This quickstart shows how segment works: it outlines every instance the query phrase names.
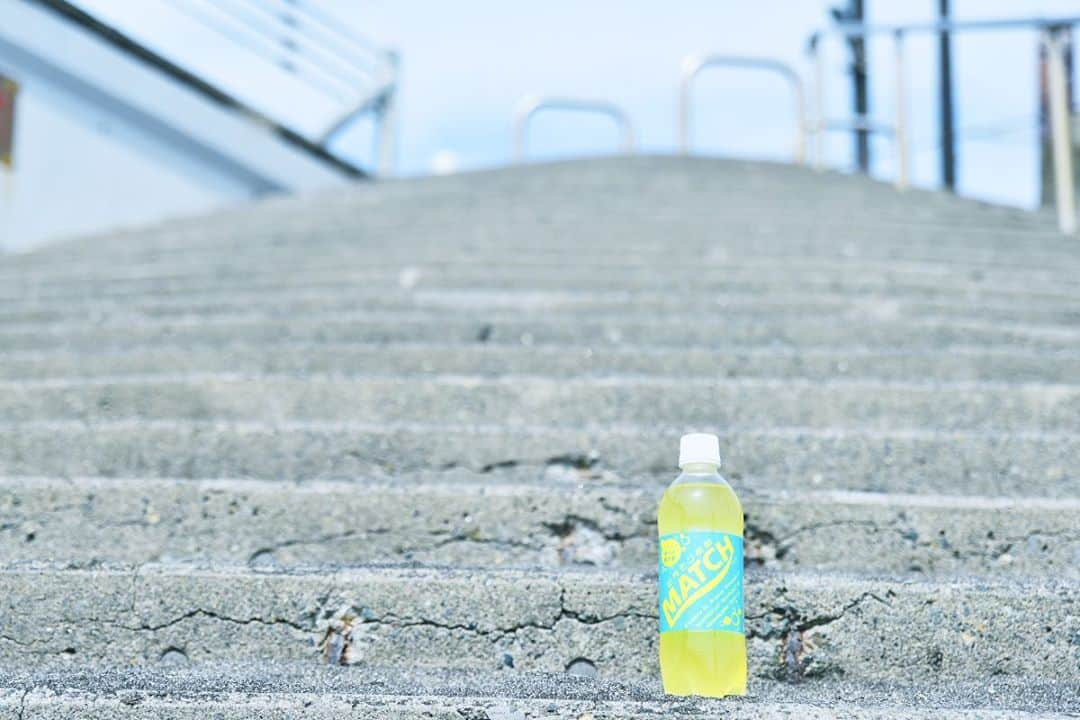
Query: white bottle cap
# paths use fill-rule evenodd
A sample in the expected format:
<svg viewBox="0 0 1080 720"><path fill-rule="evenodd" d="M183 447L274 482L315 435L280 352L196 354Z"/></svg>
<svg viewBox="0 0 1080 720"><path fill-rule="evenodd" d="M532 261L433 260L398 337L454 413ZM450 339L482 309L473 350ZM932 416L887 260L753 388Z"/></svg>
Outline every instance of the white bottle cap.
<svg viewBox="0 0 1080 720"><path fill-rule="evenodd" d="M706 433L690 433L682 436L680 442L679 468L681 468L688 464L699 463L720 466L721 462L719 451L719 441L717 435Z"/></svg>

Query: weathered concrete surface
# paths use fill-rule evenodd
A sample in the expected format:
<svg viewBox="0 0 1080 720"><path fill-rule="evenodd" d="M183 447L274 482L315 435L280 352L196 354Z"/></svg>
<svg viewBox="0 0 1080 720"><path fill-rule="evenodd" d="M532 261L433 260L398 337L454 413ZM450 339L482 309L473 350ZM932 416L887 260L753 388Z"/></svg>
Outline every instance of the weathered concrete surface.
<svg viewBox="0 0 1080 720"><path fill-rule="evenodd" d="M228 220L199 220L191 232L173 229L162 233L141 231L122 248L109 244L116 236L95 238L94 248L79 251L77 243L52 247L29 258L6 260L6 293L12 300L46 297L66 282L98 278L144 280L191 275L196 265L220 267L228 273L246 257L258 273L260 256L279 263L294 261L302 269L342 256L372 261L376 269L392 263L422 267L448 260L513 263L520 259L552 263L572 253L586 264L617 266L622 258L640 263L674 267L698 263L738 269L769 258L780 265L806 262L811 268L829 262L834 269L888 261L901 270L931 266L930 272L958 271L954 277L973 284L1017 286L1017 270L1067 286L1075 284L1076 250L1047 223L1046 232L940 224L920 226L890 224L881 220L836 223L834 218L783 218L768 224L731 216L719 218L715 212L679 217L649 209L625 222L616 217L589 217L587 211L571 215L563 212L502 214L499 207L490 207L470 218L460 207L440 211L428 205L423 216L397 223L388 217L395 210L373 213L353 207L352 216L336 224L321 223L319 218L273 218L263 204L258 222L230 227ZM362 272L365 264L336 265L338 271ZM1030 288L1028 296L1039 296L1039 288ZM418 192L411 201L424 203ZM490 217L490 227L477 227ZM30 267L34 274L19 274ZM669 239L680 236L677 246Z"/></svg>
<svg viewBox="0 0 1080 720"><path fill-rule="evenodd" d="M266 202L237 213L165 225L157 229L91 239L48 253L48 258L87 260L99 253L123 259L140 255L154 257L169 249L189 253L204 249L246 248L241 240L259 239L257 247L285 243L317 245L320 240L380 242L387 237L405 241L401 228L416 228L413 237L426 239L431 246L455 247L470 236L494 244L552 227L547 238L565 245L605 234L561 232L563 223L584 220L599 229L626 226L651 220L658 225L679 221L697 231L690 237L755 246L744 230L754 230L758 236L778 235L787 245L828 250L851 244L858 249L871 248L905 257L925 250L965 258L959 251L971 246L988 253L1021 258L1044 253L1068 254L1072 247L1053 231L1052 218L999 209L922 192L899 195L858 178L816 175L800 168L765 168L751 164L667 158L636 158L585 162L488 173L463 177L382 185L370 191ZM609 236L631 247L683 234L668 225L670 236L657 231L613 233ZM653 244L653 248L680 252L688 243ZM491 218L490 225L469 221L478 216ZM1016 240L1019 233L1034 240L1026 246Z"/></svg>
<svg viewBox="0 0 1080 720"><path fill-rule="evenodd" d="M127 247L108 246L115 237L101 237L91 252L71 258L75 244L50 248L27 261L13 257L0 272L7 293L15 282L28 292L10 299L38 299L65 286L78 290L104 278L137 283L205 278L208 265L224 279L244 281L262 277L289 263L302 271L323 270L330 277L405 266L431 268L436 278L445 272L475 273L477 267L490 266L508 270L528 266L547 273L561 267L571 272L590 266L631 270L652 267L684 272L696 268L741 272L766 263L784 273L797 265L818 275L846 271L855 278L863 271L895 281L934 275L951 285L982 286L990 289L1023 287L1015 269L1050 286L1075 287L1076 253L1055 232L977 228L977 214L967 227L939 223L917 227L870 221L836 222L836 218L782 218L776 223L753 222L730 213L722 218L726 232L716 232L716 211L679 216L654 209L627 209L630 218L592 216L596 210L568 213L564 207L547 212L526 208L507 213L505 207L490 206L471 216L462 207L434 208L429 205L422 216L395 220L393 208L376 214L357 208L339 222L325 222L325 211L300 218L269 218L265 204L259 221L229 228L229 220L201 221L195 232L185 232L175 222L167 232L140 231ZM678 244L638 238L665 231L684 233ZM477 227L484 217L515 223L516 227ZM637 232L595 234L582 241L582 231L604 228ZM346 251L360 262L346 265L332 261ZM560 262L570 252L581 261L570 265ZM768 274L760 271L753 280L768 283ZM19 272L32 268L32 277ZM215 238L212 247L202 241ZM418 192L412 202L422 203ZM1019 238L1031 241L1020 247Z"/></svg>
<svg viewBox="0 0 1080 720"><path fill-rule="evenodd" d="M572 464L634 482L647 475L653 483L671 483L673 450L681 433L697 430L718 432L725 454L724 474L743 486L770 489L840 489L876 492L939 493L943 490L965 494L1075 498L1080 496L1080 479L1075 458L1080 457L1080 436L1076 433L893 431L774 429L733 432L714 425L609 425L592 429L544 426L471 425L451 426L442 423L374 424L363 423L257 422L240 423L133 420L90 424L78 420L0 424L0 474L8 476L82 476L304 479L350 477L460 467L479 472L512 465Z"/></svg>
<svg viewBox="0 0 1080 720"><path fill-rule="evenodd" d="M0 414L10 422L75 418L90 422L127 418L244 421L262 420L361 421L373 423L428 422L455 424L557 425L583 427L617 424L714 424L734 430L781 427L877 430L931 427L942 430L1053 430L1080 431L1080 385L890 382L845 380L817 381L767 379L715 380L631 377L552 379L529 376L488 377L446 375L430 378L316 376L209 374L193 376L154 375L113 378L0 382Z"/></svg>
<svg viewBox="0 0 1080 720"><path fill-rule="evenodd" d="M1080 254L1050 218L789 167L637 157L393 183L313 197L278 199L234 212L50 248L0 265L0 566L0 717L443 717L496 720L542 717L1010 717L1076 712L1080 672L1077 584L1080 481ZM747 507L752 699L716 704L663 700L656 686L653 515L657 495L671 478L678 434L691 430L720 431L728 474ZM592 682L566 676L567 668L600 673Z"/></svg>
<svg viewBox="0 0 1080 720"><path fill-rule="evenodd" d="M993 348L1017 348L1075 352L1080 348L1080 328L1049 324L1012 324L975 320L930 318L926 319L806 317L781 316L760 318L735 317L677 323L629 318L561 323L551 319L521 317L508 313L484 313L480 316L441 318L423 313L323 313L284 319L252 313L146 320L105 320L98 323L70 322L42 325L34 323L10 324L0 327L0 347L17 350L60 348L76 349L131 348L153 343L198 343L263 342L287 339L321 342L412 342L520 344L563 344L571 348L618 346L623 343L669 347L680 346L716 349L743 345L816 348L851 346L878 348L940 349L977 344Z"/></svg>
<svg viewBox="0 0 1080 720"><path fill-rule="evenodd" d="M167 666L92 671L62 665L47 671L0 674L0 717L29 719L64 718L173 718L191 720L213 717L228 720L254 718L445 718L449 720L519 720L523 718L649 718L668 717L754 719L774 720L811 717L868 720L959 718L1071 718L1080 704L1075 685L1011 682L1000 678L989 684L956 683L946 691L933 686L911 687L857 685L840 680L830 685L810 684L790 685L759 681L751 683L747 697L721 700L664 697L656 680L614 681L561 674L521 673L506 668L497 672L446 672L391 669L365 670L263 662L257 669L245 664L213 664L202 667Z"/></svg>
<svg viewBox="0 0 1080 720"><path fill-rule="evenodd" d="M942 301L970 304L976 299L999 305L1008 299L1023 307L1055 300L1069 307L1080 301L1080 284L1058 271L1031 270L1021 278L1002 269L973 272L970 266L909 266L879 262L769 258L731 259L720 245L679 260L656 256L629 263L602 257L581 257L582 262L567 266L556 256L515 258L504 248L451 263L430 262L424 254L392 263L371 250L358 252L356 264L343 264L333 253L321 258L296 248L290 256L271 258L261 266L234 261L218 265L214 276L208 276L203 265L143 271L105 267L95 276L79 268L55 277L34 273L32 283L13 281L26 286L23 294L5 293L11 301L24 304L57 304L64 299L76 302L72 309L94 297L114 301L127 298L147 300L188 299L197 303L206 296L221 298L223 293L256 293L269 301L275 281L287 295L298 290L319 289L355 297L374 290L468 290L476 288L552 292L598 292L623 291L630 286L648 296L662 292L696 295L698 303L707 297L704 292L773 295L781 298L797 290L812 296L829 292L872 303L874 295L889 294L891 301ZM291 263L293 272L283 276L279 268ZM1023 284L1026 277L1039 283L1038 288ZM1074 260L1066 264L1080 268Z"/></svg>
<svg viewBox="0 0 1080 720"><path fill-rule="evenodd" d="M482 474L454 471L382 480L309 481L302 484L237 480L0 478L0 556L14 560L61 561L77 564L171 562L188 559L260 568L410 561L448 565L549 566L593 565L650 571L656 566L655 511L662 487L609 483L571 465L552 465L542 471L511 467ZM747 517L747 565L764 568L931 575L978 574L1024 578L1042 575L1080 581L1080 505L1077 501L831 492L766 493L739 487Z"/></svg>
<svg viewBox="0 0 1080 720"><path fill-rule="evenodd" d="M259 344L159 344L113 351L99 349L8 352L0 366L0 378L12 380L167 373L322 374L417 376L448 374L492 376L531 375L555 378L625 376L699 378L786 378L812 380L858 379L890 381L916 378L928 382L1000 381L1080 384L1080 352L1029 351L1009 348L957 347L946 351L849 348L826 349L770 348L717 349L622 346L571 349L564 346L406 343L393 345L378 343L312 343L284 341Z"/></svg>
<svg viewBox="0 0 1080 720"><path fill-rule="evenodd" d="M396 263L383 269L386 274L397 279L397 287L359 288L341 292L305 287L271 290L228 287L187 295L158 297L144 294L122 297L75 296L59 298L13 299L0 310L0 324L55 323L127 319L144 320L227 315L256 311L267 317L372 311L451 313L466 311L497 313L511 310L526 314L542 312L553 318L588 317L596 321L624 317L627 303L631 301L641 319L677 321L685 317L720 313L754 318L772 315L980 319L1022 324L1075 323L1080 319L1080 299L1071 302L1058 298L1018 298L981 287L951 296L927 299L922 291L914 298L867 289L847 292L832 290L795 292L789 286L761 292L695 293L684 289L664 292L613 289L551 290L464 288L455 289L425 288L430 282L421 266ZM522 266L537 271L544 261L519 261ZM757 272L769 272L776 262L757 262ZM860 272L858 265L844 271ZM939 283L949 280L931 275ZM369 269L378 262L364 263Z"/></svg>
<svg viewBox="0 0 1080 720"><path fill-rule="evenodd" d="M9 591L1 602L7 621L0 642L0 662L52 662L70 654L81 662L153 663L175 648L192 661L319 660L332 664L443 666L494 670L510 661L517 670L563 671L577 658L586 658L604 678L656 676L656 590L654 578L606 573L560 573L479 570L374 568L290 574L144 566L135 570L7 569L0 578ZM834 576L751 574L747 590L748 645L753 676L793 682L809 677L905 683L958 681L996 676L1028 680L1080 681L1080 593L1074 583L908 583Z"/></svg>

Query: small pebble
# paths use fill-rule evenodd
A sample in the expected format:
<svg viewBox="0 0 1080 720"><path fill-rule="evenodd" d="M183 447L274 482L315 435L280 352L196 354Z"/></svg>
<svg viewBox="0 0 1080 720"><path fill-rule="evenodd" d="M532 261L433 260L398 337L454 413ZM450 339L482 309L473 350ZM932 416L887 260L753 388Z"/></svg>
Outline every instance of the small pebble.
<svg viewBox="0 0 1080 720"><path fill-rule="evenodd" d="M582 658L577 658L569 663L566 669L567 674L588 678L595 678L598 674L594 663L588 659Z"/></svg>
<svg viewBox="0 0 1080 720"><path fill-rule="evenodd" d="M160 662L165 665L175 666L186 665L189 659L183 651L174 647L172 647L165 650L160 657Z"/></svg>

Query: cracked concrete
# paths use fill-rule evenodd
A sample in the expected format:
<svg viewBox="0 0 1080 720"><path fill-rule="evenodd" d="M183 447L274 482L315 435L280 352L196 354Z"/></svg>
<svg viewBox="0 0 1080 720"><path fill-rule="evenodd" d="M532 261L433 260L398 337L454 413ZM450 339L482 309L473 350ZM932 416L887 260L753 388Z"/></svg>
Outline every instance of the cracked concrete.
<svg viewBox="0 0 1080 720"><path fill-rule="evenodd" d="M45 423L0 424L0 473L9 476L80 476L186 478L251 478L305 480L378 475L387 476L457 467L478 471L508 461L539 466L554 453L603 457L609 470L625 477L667 484L672 474L671 443L690 426L613 426L585 429L544 426L449 426L439 423L390 424L283 422L232 423L142 420L88 424L78 421L52 421ZM734 432L710 425L703 427L719 432L726 459L724 473L731 481L750 480L749 486L772 490L834 489L931 494L942 492L942 477L969 495L1080 498L1080 479L1074 459L1080 455L1080 437L1075 433L978 433L931 430L848 431L799 429L762 429Z"/></svg>
<svg viewBox="0 0 1080 720"><path fill-rule="evenodd" d="M445 375L431 378L265 375L210 374L195 376L161 375L0 383L0 414L10 423L72 418L93 422L136 418L235 421L284 419L335 422L362 420L369 423L436 422L476 425L503 423L513 427L524 416L531 424L573 426L619 423L708 424L739 431L768 427L782 427L875 430L934 426L943 430L992 431L1080 431L1080 387L1061 384L884 382L873 380L736 379L732 380L626 377L557 379L526 376L507 378Z"/></svg>
<svg viewBox="0 0 1080 720"><path fill-rule="evenodd" d="M387 481L376 479L278 483L236 480L195 481L89 478L67 480L0 478L0 549L9 560L65 560L79 564L99 562L171 562L185 558L272 569L307 565L342 566L364 562L423 562L461 565L544 566L590 566L650 570L655 566L655 507L663 487L635 487L602 467L599 458L568 464L563 457L535 466L516 462L478 474L456 469ZM1077 578L1080 571L1080 504L1064 500L1007 500L970 497L831 492L767 493L737 484L746 508L746 558L749 566L941 576L958 573L994 576Z"/></svg>
<svg viewBox="0 0 1080 720"><path fill-rule="evenodd" d="M656 673L655 579L607 574L376 568L340 570L333 574L182 570L148 566L136 572L33 569L4 571L6 626L0 644L0 661L52 662L67 656L82 662L154 663L166 648L180 648L193 662L270 659L370 665L453 666L496 670L509 653L517 670L560 672L573 658L588 658L602 677L650 677ZM1080 636L1075 587L1053 584L1023 586L976 583L899 583L888 580L765 574L751 575L748 587L748 642L754 676L771 679L838 676L869 681L905 682L992 676L1080 679L1080 664L1072 636ZM799 636L794 668L787 655L794 632Z"/></svg>
<svg viewBox="0 0 1080 720"><path fill-rule="evenodd" d="M186 718L386 717L521 720L548 717L922 718L1051 717L1080 712L1079 574L1080 287L1075 242L1056 234L1042 216L780 166L680 158L631 158L389 183L306 198L280 198L230 213L74 243L2 262L0 281L0 718ZM722 703L662 698L656 679L655 507L671 476L677 436L687 430L719 431L729 477L745 506L750 698Z"/></svg>
<svg viewBox="0 0 1080 720"><path fill-rule="evenodd" d="M9 352L0 368L1 378L17 379L171 372L176 373L240 372L253 374L274 372L421 375L440 373L483 374L495 377L518 373L547 376L663 375L685 377L795 377L821 379L840 377L904 380L912 377L949 382L982 380L1019 381L1080 382L1080 364L1076 353L1052 353L1007 349L993 351L980 347L956 348L946 352L885 349L874 351L863 348L825 349L746 348L738 350L638 346L582 349L574 353L561 346L484 346L419 343L388 345L381 343L323 343L316 352L310 343L285 339L274 342L230 345L226 354L213 344L190 343L183 345L161 343L117 352L103 349ZM688 295L675 301L683 308L696 297Z"/></svg>

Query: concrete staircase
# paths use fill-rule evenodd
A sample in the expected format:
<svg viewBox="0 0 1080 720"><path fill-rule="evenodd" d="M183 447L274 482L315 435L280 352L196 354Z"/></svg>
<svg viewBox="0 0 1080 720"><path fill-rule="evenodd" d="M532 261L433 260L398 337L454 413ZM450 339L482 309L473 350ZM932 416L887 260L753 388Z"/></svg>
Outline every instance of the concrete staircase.
<svg viewBox="0 0 1080 720"><path fill-rule="evenodd" d="M319 197L280 199L236 212L78 241L0 264L0 718L168 718L386 717L509 720L550 717L921 718L1078 716L1080 703L1080 251L1044 217L788 167L701 160L642 158L582 162L376 185ZM726 473L747 507L749 698L725 701L665 698L658 683L654 527L656 502L673 475L678 436L689 429L720 433Z"/></svg>

